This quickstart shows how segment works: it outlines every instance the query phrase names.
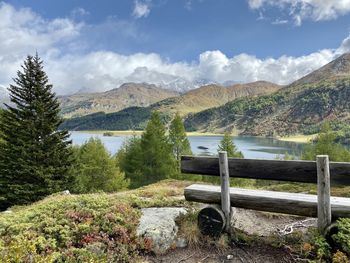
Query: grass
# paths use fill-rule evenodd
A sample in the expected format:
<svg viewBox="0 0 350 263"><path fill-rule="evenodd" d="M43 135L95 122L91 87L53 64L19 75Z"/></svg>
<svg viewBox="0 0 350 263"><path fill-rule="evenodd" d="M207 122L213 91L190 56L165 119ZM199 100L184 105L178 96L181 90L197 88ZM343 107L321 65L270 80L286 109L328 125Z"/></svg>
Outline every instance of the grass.
<svg viewBox="0 0 350 263"><path fill-rule="evenodd" d="M278 140L283 141L291 142L304 143L308 143L314 139L318 135L316 134L310 135L306 135L298 134L300 135L295 135L283 137L277 137Z"/></svg>

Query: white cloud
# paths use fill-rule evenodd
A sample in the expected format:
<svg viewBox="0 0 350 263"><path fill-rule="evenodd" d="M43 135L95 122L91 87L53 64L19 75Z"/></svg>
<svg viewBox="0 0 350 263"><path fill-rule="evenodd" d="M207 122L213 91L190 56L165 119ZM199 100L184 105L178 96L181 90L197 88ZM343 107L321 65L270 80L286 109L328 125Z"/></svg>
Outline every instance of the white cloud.
<svg viewBox="0 0 350 263"><path fill-rule="evenodd" d="M46 20L41 17L27 8L16 9L12 6L6 3L0 2L0 76L0 85L8 85L11 81L23 60L27 54L33 54L37 51L42 54L44 53L48 56L55 54L60 53L60 49L67 45L67 43L78 36L82 26L80 23L75 23L69 19L61 18L50 20Z"/></svg>
<svg viewBox="0 0 350 263"><path fill-rule="evenodd" d="M135 18L139 18L146 17L149 15L150 11L150 4L149 2L145 2L137 0L135 0L134 4L135 4L134 8L133 13L132 13Z"/></svg>
<svg viewBox="0 0 350 263"><path fill-rule="evenodd" d="M288 20L283 20L285 19L280 20L282 19L277 19L271 23L274 25L281 25L289 23L288 22Z"/></svg>
<svg viewBox="0 0 350 263"><path fill-rule="evenodd" d="M87 16L91 13L90 12L81 7L76 7L78 8L74 8L71 12L72 13L70 13L73 18L78 18L82 17Z"/></svg>
<svg viewBox="0 0 350 263"><path fill-rule="evenodd" d="M121 83L133 81L147 82L165 85L175 81L187 86L189 82L196 82L204 79L216 82L236 81L241 82L249 82L259 80L265 80L283 84L287 84L322 66L341 54L350 50L350 36L344 39L338 49L324 49L301 57L283 56L276 58L260 58L247 54L240 54L230 57L218 50L202 52L197 61L190 62L171 62L155 53L137 53L129 55L123 55L118 53L103 50L91 52L84 52L72 47L80 45L82 31L91 29L89 25L82 24L66 18L59 18L47 21L29 9L15 9L11 5L2 3L0 7L0 65L0 85L8 87L27 54L34 54L37 49L39 54L44 60L44 66L53 85L55 90L59 94L65 94L74 93L80 90L92 91L91 90L103 91L118 87Z"/></svg>
<svg viewBox="0 0 350 263"><path fill-rule="evenodd" d="M303 20L307 20L318 21L335 19L340 16L346 14L350 12L350 0L248 0L248 3L251 9L261 9L267 7L276 7L282 9L287 9L290 15L293 19L296 26L301 25Z"/></svg>

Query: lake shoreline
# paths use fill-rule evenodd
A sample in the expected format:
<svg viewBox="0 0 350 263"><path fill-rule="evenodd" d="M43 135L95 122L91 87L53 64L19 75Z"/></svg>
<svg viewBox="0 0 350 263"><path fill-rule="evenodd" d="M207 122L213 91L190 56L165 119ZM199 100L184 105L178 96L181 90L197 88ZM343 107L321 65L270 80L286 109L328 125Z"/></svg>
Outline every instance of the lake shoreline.
<svg viewBox="0 0 350 263"><path fill-rule="evenodd" d="M143 131L137 130L136 131L132 130L82 130L80 131L73 131L76 132L86 133L93 134L97 134L102 135L106 133L108 133L111 135L106 135L111 137L116 136L131 136L133 135L138 136L142 135ZM270 138L275 139L281 141L287 142L304 143L309 143L318 135L316 134L308 135L298 134L297 135L285 136L278 136L274 138L272 137ZM202 136L206 137L215 136L223 136L223 134L221 133L199 132L186 132L187 137L198 137ZM267 138L269 137L261 136L246 136L249 137L263 138ZM234 134L231 136L236 137L241 136L237 134Z"/></svg>
<svg viewBox="0 0 350 263"><path fill-rule="evenodd" d="M300 134L299 135L295 135L280 137L275 138L281 141L289 142L302 143L309 143L316 138L317 134L308 135L304 135Z"/></svg>
<svg viewBox="0 0 350 263"><path fill-rule="evenodd" d="M247 159L273 159L280 158L286 153L299 158L304 144L278 140L279 139L273 138L250 136L234 136L232 138L238 150L242 152ZM117 153L119 149L125 145L125 142L134 135L139 137L142 133L142 131L95 131L70 131L70 138L74 145L81 145L93 137L99 138L104 144L109 152L113 155ZM193 154L198 155L213 155L217 154L217 149L223 135L215 133L192 133L187 133ZM108 136L103 134L108 133Z"/></svg>
<svg viewBox="0 0 350 263"><path fill-rule="evenodd" d="M78 132L91 134L95 134L102 135L106 133L110 133L110 135L106 135L111 137L116 136L130 136L135 135L137 136L142 135L143 131L123 130L122 131L118 130L82 130L78 131L73 131L74 132ZM209 136L223 136L223 134L217 133L212 133L204 132L206 133L200 132L186 132L186 135L190 137ZM72 131L68 131L71 132L73 132Z"/></svg>

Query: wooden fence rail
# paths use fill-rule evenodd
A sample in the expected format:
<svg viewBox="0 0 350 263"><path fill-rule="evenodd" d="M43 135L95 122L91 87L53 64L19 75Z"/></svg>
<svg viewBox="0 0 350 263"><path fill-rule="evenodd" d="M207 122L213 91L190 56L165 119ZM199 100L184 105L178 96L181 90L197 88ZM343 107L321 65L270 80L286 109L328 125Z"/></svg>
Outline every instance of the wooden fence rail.
<svg viewBox="0 0 350 263"><path fill-rule="evenodd" d="M231 178L232 177L254 179L259 179L285 181L308 183L317 183L317 170L316 161L298 161L292 160L288 161L280 160L241 159L233 158L228 158L229 173ZM182 156L181 165L181 169L182 173L199 174L203 175L220 176L219 161L218 157L204 157ZM331 177L330 179L332 184L346 185L350 185L350 163L338 162L330 162L329 165Z"/></svg>
<svg viewBox="0 0 350 263"><path fill-rule="evenodd" d="M334 162L329 162L328 156L324 155L317 156L316 161L295 161L273 160L246 159L228 158L226 152L220 152L218 157L204 157L182 156L181 165L181 171L184 173L219 176L221 180L221 188L210 185L201 185L195 184L190 186L185 189L185 193L186 200L208 203L221 203L221 208L225 216L225 228L228 232L228 225L230 221L230 216L229 206L245 208L266 211L318 217L318 227L321 233L324 233L326 228L331 224L332 218L341 217L350 217L350 198L330 197L330 184L350 185L350 163ZM304 194L242 189L238 188L229 188L229 177L297 182L310 183L317 183L317 195Z"/></svg>

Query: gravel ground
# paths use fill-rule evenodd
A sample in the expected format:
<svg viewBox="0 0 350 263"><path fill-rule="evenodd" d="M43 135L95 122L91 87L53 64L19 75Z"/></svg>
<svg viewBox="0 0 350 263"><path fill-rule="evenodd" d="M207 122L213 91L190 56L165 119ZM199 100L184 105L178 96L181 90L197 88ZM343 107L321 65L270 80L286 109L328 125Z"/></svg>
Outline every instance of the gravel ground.
<svg viewBox="0 0 350 263"><path fill-rule="evenodd" d="M177 249L170 251L166 254L161 256L148 256L144 258L146 262L163 263L214 263L218 262L223 263L249 262L256 263L280 263L297 262L289 253L287 249L273 247L266 245L260 245L258 246L236 246L224 251L219 251L214 248L210 249L206 248L191 248ZM250 235L256 235L262 237L266 237L283 232L286 233L292 230L305 231L311 226L315 226L317 222L316 219L294 216L269 213L243 209L235 209L232 222L235 227Z"/></svg>

